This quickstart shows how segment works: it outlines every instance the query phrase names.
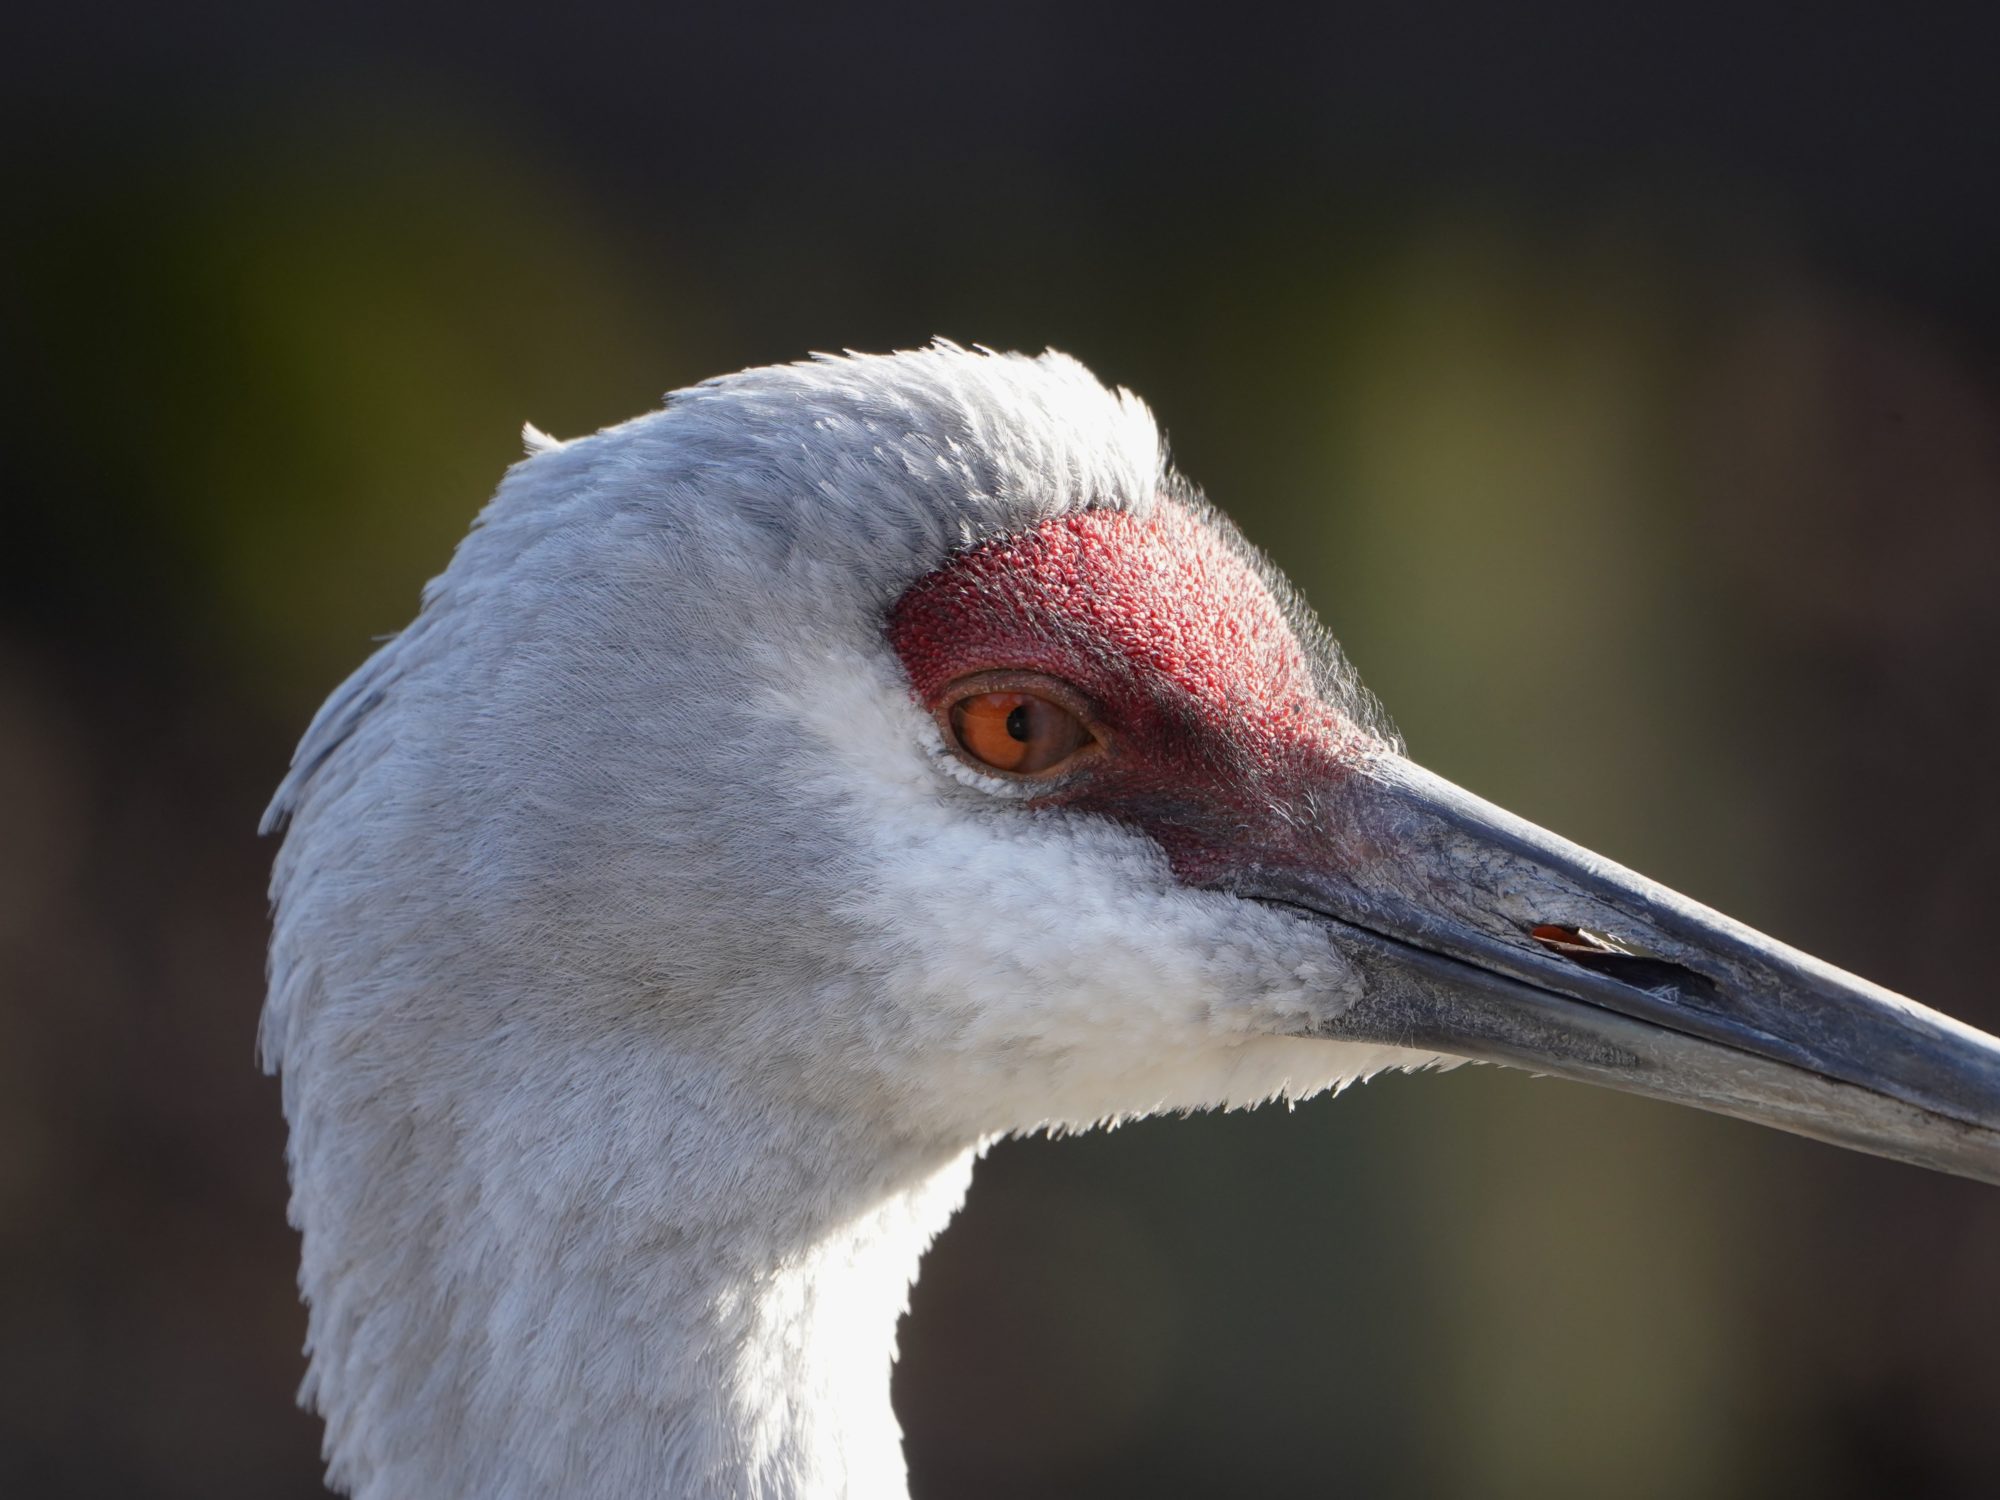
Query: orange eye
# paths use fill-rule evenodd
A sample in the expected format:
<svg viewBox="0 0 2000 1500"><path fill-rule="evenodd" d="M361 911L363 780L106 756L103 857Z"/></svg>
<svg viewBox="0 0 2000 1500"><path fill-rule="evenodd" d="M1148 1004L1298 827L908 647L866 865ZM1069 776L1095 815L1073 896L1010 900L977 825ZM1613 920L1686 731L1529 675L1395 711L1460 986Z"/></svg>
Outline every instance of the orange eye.
<svg viewBox="0 0 2000 1500"><path fill-rule="evenodd" d="M1078 712L1052 696L1004 681L985 691L972 691L951 701L945 716L951 737L966 756L987 768L1019 776L1035 776L1061 767L1098 740Z"/></svg>

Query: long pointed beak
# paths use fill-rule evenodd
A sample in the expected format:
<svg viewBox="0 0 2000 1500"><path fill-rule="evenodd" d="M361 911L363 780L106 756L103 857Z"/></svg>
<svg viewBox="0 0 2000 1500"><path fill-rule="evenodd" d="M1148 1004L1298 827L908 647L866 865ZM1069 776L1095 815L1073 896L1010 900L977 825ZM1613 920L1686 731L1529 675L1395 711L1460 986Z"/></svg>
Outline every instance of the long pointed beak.
<svg viewBox="0 0 2000 1500"><path fill-rule="evenodd" d="M1337 830L1338 856L1263 866L1236 887L1241 894L1307 911L1339 925L1342 946L1364 971L1365 996L1314 1034L1422 1049L1564 1077L1717 1111L1848 1147L2000 1184L2000 1040L1781 944L1497 808L1395 756L1383 756L1327 794L1317 826Z"/></svg>

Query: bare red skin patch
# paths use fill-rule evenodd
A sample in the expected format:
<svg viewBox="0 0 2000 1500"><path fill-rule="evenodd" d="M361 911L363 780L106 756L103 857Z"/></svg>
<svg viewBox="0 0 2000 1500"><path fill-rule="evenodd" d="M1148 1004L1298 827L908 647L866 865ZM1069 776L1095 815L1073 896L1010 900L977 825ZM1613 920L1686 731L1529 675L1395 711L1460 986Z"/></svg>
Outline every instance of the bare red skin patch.
<svg viewBox="0 0 2000 1500"><path fill-rule="evenodd" d="M1221 536L1185 507L1165 501L1147 516L1096 510L1053 519L1021 534L968 550L911 587L889 612L889 636L922 703L934 710L950 684L977 671L1026 670L1063 678L1089 699L1107 733L1108 749L1036 802L1102 814L1146 832L1162 846L1183 882L1209 884L1250 863L1288 862L1316 840L1316 808L1375 742L1318 695L1306 651L1257 571Z"/></svg>

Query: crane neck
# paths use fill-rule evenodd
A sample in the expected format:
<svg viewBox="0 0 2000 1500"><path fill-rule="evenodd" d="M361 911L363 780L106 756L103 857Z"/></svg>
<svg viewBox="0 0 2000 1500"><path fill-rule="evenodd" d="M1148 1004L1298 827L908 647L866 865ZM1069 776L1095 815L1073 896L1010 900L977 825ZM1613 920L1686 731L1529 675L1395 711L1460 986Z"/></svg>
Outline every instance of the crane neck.
<svg viewBox="0 0 2000 1500"><path fill-rule="evenodd" d="M295 1058L285 1076L293 1130L294 1214L306 1234L301 1279L311 1307L313 1364L305 1396L326 1415L330 1482L364 1500L514 1500L561 1495L601 1500L792 1500L796 1497L899 1497L907 1494L901 1435L888 1398L896 1331L921 1254L964 1197L973 1151L892 1139L851 1119L814 1113L784 1087L719 1078L712 1062L620 1047L556 1046L529 1026L483 1036L477 1069L445 1100L419 1089L387 1109L316 1086L332 1080L451 1077L445 1058L380 1057L326 1074Z"/></svg>

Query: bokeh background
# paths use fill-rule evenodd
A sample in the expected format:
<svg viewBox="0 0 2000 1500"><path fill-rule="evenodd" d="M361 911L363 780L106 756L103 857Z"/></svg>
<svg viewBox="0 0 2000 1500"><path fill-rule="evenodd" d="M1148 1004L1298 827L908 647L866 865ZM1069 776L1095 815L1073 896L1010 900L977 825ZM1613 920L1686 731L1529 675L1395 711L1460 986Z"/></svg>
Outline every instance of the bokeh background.
<svg viewBox="0 0 2000 1500"><path fill-rule="evenodd" d="M1987 1027L1998 1027L2000 686L2000 21L1735 5L1163 9L616 5L145 6L77 0L16 19L1 99L8 458L0 564L0 1491L13 1496L306 1497L318 1493L317 1425L292 1405L302 1366L276 1088L253 1065L267 860L256 817L312 707L415 603L533 422L564 436L637 412L686 381L815 349L958 341L1068 350L1150 399L1188 470L1296 575L1434 769L1771 931ZM896 1378L918 1496L1990 1496L2000 1489L2000 1193L1682 1111L1490 1070L1376 1082L1335 1102L999 1146L925 1269Z"/></svg>

